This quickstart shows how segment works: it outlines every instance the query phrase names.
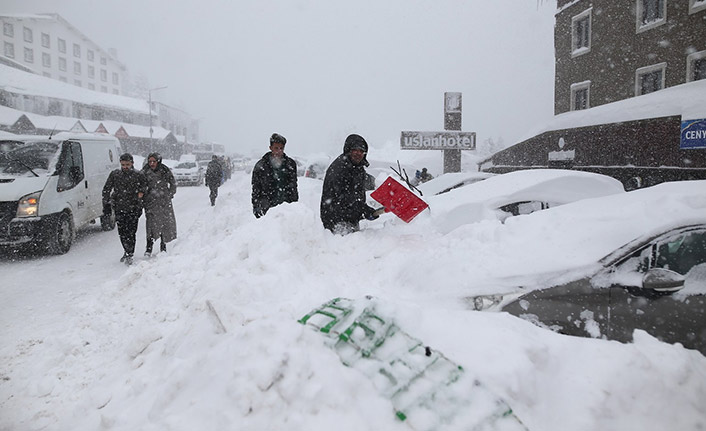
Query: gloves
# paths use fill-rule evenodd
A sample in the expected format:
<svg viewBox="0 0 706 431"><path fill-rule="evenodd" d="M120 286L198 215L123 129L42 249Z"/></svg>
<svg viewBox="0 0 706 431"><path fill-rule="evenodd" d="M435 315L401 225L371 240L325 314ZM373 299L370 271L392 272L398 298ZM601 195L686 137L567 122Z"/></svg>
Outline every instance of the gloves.
<svg viewBox="0 0 706 431"><path fill-rule="evenodd" d="M384 207L374 210L367 215L366 218L368 220L375 220L380 217L379 216L385 212L385 208ZM371 208L370 208L371 210L373 209Z"/></svg>

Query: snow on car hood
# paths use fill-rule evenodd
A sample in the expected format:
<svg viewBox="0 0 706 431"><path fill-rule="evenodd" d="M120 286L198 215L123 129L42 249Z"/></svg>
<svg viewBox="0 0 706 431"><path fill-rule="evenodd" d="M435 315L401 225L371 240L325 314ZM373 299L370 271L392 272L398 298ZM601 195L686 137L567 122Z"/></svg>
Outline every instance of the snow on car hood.
<svg viewBox="0 0 706 431"><path fill-rule="evenodd" d="M449 232L464 224L480 221L486 219L494 219L498 217L496 209L512 203L536 201L547 202L557 205L608 195L625 193L622 183L614 178L599 174L579 171L547 169L539 169L513 172L495 176L467 186L452 190L445 194L427 197L427 202L430 206L438 229L443 232Z"/></svg>
<svg viewBox="0 0 706 431"><path fill-rule="evenodd" d="M13 201L17 201L22 197L28 194L38 191L43 190L49 178L48 176L30 177L2 176L0 179L0 201L4 202Z"/></svg>

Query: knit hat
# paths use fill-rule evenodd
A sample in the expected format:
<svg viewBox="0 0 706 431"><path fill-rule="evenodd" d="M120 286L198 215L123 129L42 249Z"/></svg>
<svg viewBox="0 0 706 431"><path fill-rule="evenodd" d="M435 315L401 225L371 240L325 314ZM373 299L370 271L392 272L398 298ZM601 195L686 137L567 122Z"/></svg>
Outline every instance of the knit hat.
<svg viewBox="0 0 706 431"><path fill-rule="evenodd" d="M364 138L359 135L355 134L350 134L346 139L344 146L344 153L349 153L352 149L357 149L367 153L368 149L368 145Z"/></svg>
<svg viewBox="0 0 706 431"><path fill-rule="evenodd" d="M133 157L132 155L128 153L125 153L120 156L120 161L134 161Z"/></svg>

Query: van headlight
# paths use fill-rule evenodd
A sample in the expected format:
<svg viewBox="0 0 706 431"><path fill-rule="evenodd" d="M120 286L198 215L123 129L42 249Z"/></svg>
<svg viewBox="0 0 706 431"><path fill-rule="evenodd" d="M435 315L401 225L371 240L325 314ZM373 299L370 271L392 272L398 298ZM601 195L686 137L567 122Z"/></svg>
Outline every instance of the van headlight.
<svg viewBox="0 0 706 431"><path fill-rule="evenodd" d="M38 208L41 191L39 191L25 196L20 199L18 203L18 207L16 215L18 218L23 217L34 217L38 215Z"/></svg>

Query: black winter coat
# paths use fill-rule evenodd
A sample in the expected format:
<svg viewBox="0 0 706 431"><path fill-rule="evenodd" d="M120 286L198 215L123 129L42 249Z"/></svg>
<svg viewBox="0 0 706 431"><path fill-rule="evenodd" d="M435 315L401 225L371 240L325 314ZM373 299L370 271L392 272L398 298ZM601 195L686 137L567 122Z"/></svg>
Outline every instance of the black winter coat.
<svg viewBox="0 0 706 431"><path fill-rule="evenodd" d="M206 172L205 180L206 186L215 186L217 187L221 185L223 174L223 170L220 163L215 160L211 160L208 164Z"/></svg>
<svg viewBox="0 0 706 431"><path fill-rule="evenodd" d="M112 207L116 213L121 212L141 212L142 208L142 202L138 195L140 192L145 193L146 189L146 177L142 172L131 169L128 172L121 169L116 169L111 172L104 186L102 193L103 207L109 207L112 202Z"/></svg>
<svg viewBox="0 0 706 431"><path fill-rule="evenodd" d="M280 169L275 169L270 161L272 152L268 152L257 162L253 169L252 176L252 205L256 216L264 214L270 208L285 202L298 202L297 169L296 162L285 154L282 158L282 163Z"/></svg>
<svg viewBox="0 0 706 431"><path fill-rule="evenodd" d="M360 165L354 165L350 159L346 147L344 153L335 159L328 168L324 180L320 209L320 214L324 227L329 230L334 231L337 225L342 225L343 230L357 230L360 220L371 217L375 210L366 204L365 185L367 176L365 168L369 163L364 159Z"/></svg>

